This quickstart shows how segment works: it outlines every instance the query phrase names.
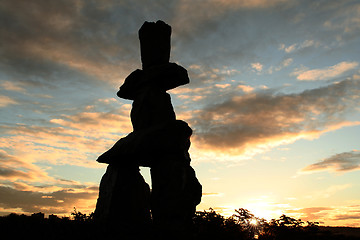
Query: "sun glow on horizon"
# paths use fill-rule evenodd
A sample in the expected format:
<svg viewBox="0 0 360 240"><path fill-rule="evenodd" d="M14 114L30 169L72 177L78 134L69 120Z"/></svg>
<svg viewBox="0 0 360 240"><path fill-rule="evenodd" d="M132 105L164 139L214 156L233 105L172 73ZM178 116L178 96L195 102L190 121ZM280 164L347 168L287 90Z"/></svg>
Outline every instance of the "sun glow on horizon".
<svg viewBox="0 0 360 240"><path fill-rule="evenodd" d="M254 226L258 225L258 223L257 219L253 218L255 219L251 219L250 222L250 224Z"/></svg>
<svg viewBox="0 0 360 240"><path fill-rule="evenodd" d="M270 220L276 218L280 216L284 213L284 210L277 209L274 205L273 202L268 202L265 200L260 201L251 203L245 205L245 209L248 209L254 216L258 218L262 218L266 220Z"/></svg>

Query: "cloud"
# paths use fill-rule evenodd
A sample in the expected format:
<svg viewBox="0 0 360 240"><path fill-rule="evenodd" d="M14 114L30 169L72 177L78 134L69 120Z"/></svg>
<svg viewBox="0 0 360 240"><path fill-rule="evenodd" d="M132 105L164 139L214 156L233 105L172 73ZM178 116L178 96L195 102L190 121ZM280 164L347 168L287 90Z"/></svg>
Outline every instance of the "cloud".
<svg viewBox="0 0 360 240"><path fill-rule="evenodd" d="M94 78L113 83L121 81L139 63L138 48L138 44L135 40L138 26L143 22L138 16L131 13L136 10L124 11L119 3L113 2L98 4L80 1L61 1L51 2L45 1L25 2L15 0L1 3L1 13L2 19L0 28L1 42L0 48L2 55L0 62L3 71L9 78L22 79L39 83L45 78L63 82L70 78L57 75L73 71L85 77L88 82ZM121 14L113 15L114 11L122 12ZM137 22L136 28L130 23Z"/></svg>
<svg viewBox="0 0 360 240"><path fill-rule="evenodd" d="M335 216L334 215L333 220L339 221L344 220L360 220L360 214L340 214Z"/></svg>
<svg viewBox="0 0 360 240"><path fill-rule="evenodd" d="M191 65L188 70L189 78L195 80L192 82L192 86L195 86L201 84L204 86L204 83L208 83L221 82L234 75L239 74L239 71L235 69L229 69L228 67L224 66L221 68L211 68L210 66L204 65Z"/></svg>
<svg viewBox="0 0 360 240"><path fill-rule="evenodd" d="M7 179L7 180L14 179L16 180L20 178L21 179L26 179L31 178L31 175L23 171L16 170L12 169L10 169L6 166L2 167L0 167L0 178Z"/></svg>
<svg viewBox="0 0 360 240"><path fill-rule="evenodd" d="M212 197L219 197L223 196L223 193L202 193L203 196Z"/></svg>
<svg viewBox="0 0 360 240"><path fill-rule="evenodd" d="M19 167L7 161L2 164L2 176L12 176L13 179L17 178L21 180L25 179L25 175L29 172L29 177L34 175L31 173L37 172L39 179L41 170L36 164L64 165L65 164L85 167L90 168L101 168L103 166L95 161L98 156L112 146L119 138L124 136L131 132L132 128L129 116L131 105L120 103L112 99L105 98L96 100L90 105L84 108L83 111L76 111L73 113L57 115L53 115L47 120L27 122L27 124L21 123L4 123L0 125L0 150L9 153L23 164L27 163L29 165L21 165L19 162ZM59 114L51 109L46 109L47 113ZM26 181L34 181L28 177ZM39 182L46 181L43 177Z"/></svg>
<svg viewBox="0 0 360 240"><path fill-rule="evenodd" d="M278 6L284 6L292 4L295 1L289 0L254 0L256 1L232 0L229 1L225 0L211 0L206 2L198 1L184 0L180 0L177 5L177 9L173 21L174 25L179 29L182 29L188 32L193 31L203 25L204 22L209 22L222 16L230 10L242 10L257 9L272 8ZM186 34L184 31L180 34Z"/></svg>
<svg viewBox="0 0 360 240"><path fill-rule="evenodd" d="M281 66L284 67L286 67L290 65L293 61L293 59L292 58L288 58L286 59L281 62Z"/></svg>
<svg viewBox="0 0 360 240"><path fill-rule="evenodd" d="M284 51L287 53L293 52L296 48L297 44L293 44L287 47L284 47Z"/></svg>
<svg viewBox="0 0 360 240"><path fill-rule="evenodd" d="M270 68L266 71L270 74L274 73L273 72L273 70L278 71L282 70L283 68L287 67L292 64L293 60L293 58L287 58L282 61L280 63L276 68L275 66L275 70L273 66L269 67Z"/></svg>
<svg viewBox="0 0 360 240"><path fill-rule="evenodd" d="M34 191L25 191L17 190L13 188L4 186L0 186L0 193L1 197L0 208L3 211L11 211L20 208L20 212L30 214L28 213L41 212L48 214L64 214L68 215L72 210L74 206L75 206L83 212L90 212L94 210L98 192L90 188L84 188L83 190L75 192L71 190L72 189L45 193Z"/></svg>
<svg viewBox="0 0 360 240"><path fill-rule="evenodd" d="M221 88L227 88L231 86L230 84L215 84L216 87Z"/></svg>
<svg viewBox="0 0 360 240"><path fill-rule="evenodd" d="M131 132L132 128L130 124L129 115L123 112L119 113L105 112L82 112L72 115L64 115L59 118L55 118L50 120L51 123L55 123L62 126L85 131L90 131L90 130L99 132L103 131L104 132L108 131L109 132L115 132L116 130L120 130L117 132L127 133Z"/></svg>
<svg viewBox="0 0 360 240"><path fill-rule="evenodd" d="M236 87L240 89L244 92L246 93L250 93L255 90L254 89L254 88L250 86L246 85L239 85Z"/></svg>
<svg viewBox="0 0 360 240"><path fill-rule="evenodd" d="M229 154L254 154L279 145L291 143L300 139L311 139L316 138L325 132L332 131L347 126L358 125L360 122L348 122L343 120L344 114L348 113L355 106L359 103L357 96L360 90L360 82L355 80L344 80L344 81L324 87L305 91L300 93L288 94L274 94L269 91L261 92L254 92L241 96L234 94L229 97L221 103L210 104L206 107L193 114L193 118L189 120L191 124L195 129L194 138L195 142L194 146L201 148L208 151L216 151L225 152ZM345 100L348 104L343 104Z"/></svg>
<svg viewBox="0 0 360 240"><path fill-rule="evenodd" d="M263 68L263 65L261 63L257 62L255 63L251 63L251 67L256 70L256 71L261 72Z"/></svg>
<svg viewBox="0 0 360 240"><path fill-rule="evenodd" d="M49 176L45 170L34 164L33 160L23 157L15 157L0 149L0 193L1 197L0 206L0 211L3 213L17 212L22 213L44 212L48 214L53 213L64 214L68 214L74 206L87 211L93 211L96 197L99 189L91 183L85 184L71 180L59 179ZM28 149L31 155L32 150ZM17 149L13 149L15 152Z"/></svg>
<svg viewBox="0 0 360 240"><path fill-rule="evenodd" d="M359 25L360 19L359 13L360 11L360 4L358 3L357 3L353 5L347 5L335 6L336 10L334 14L332 14L330 18L323 23L323 26L328 29L337 30L339 30L347 34L357 32L360 28L360 23Z"/></svg>
<svg viewBox="0 0 360 240"><path fill-rule="evenodd" d="M0 148L6 149L10 149L18 156L31 163L38 162L45 162L53 164L66 164L90 167L100 167L95 161L98 155L110 147L121 137L132 131L128 116L124 117L119 114L103 113L98 113L90 114L85 112L73 115L64 116L61 118L56 118L49 121L54 126L36 126L26 125L0 126L0 129L6 134L0 138L1 141Z"/></svg>
<svg viewBox="0 0 360 240"><path fill-rule="evenodd" d="M19 103L15 100L7 96L0 95L0 107L6 107L10 105L17 104Z"/></svg>
<svg viewBox="0 0 360 240"><path fill-rule="evenodd" d="M14 83L9 81L5 81L1 83L0 86L6 90L9 91L22 92L26 92L26 89L21 86L19 86L19 83Z"/></svg>
<svg viewBox="0 0 360 240"><path fill-rule="evenodd" d="M299 213L301 218L302 219L306 221L318 221L324 219L326 219L331 211L335 209L334 208L326 207L310 207L308 208L304 208L296 210L291 210L287 212L292 213Z"/></svg>
<svg viewBox="0 0 360 240"><path fill-rule="evenodd" d="M14 181L18 180L29 181L46 181L53 180L43 170L29 162L26 161L26 159L23 159L10 155L5 151L0 149L0 180L9 180Z"/></svg>
<svg viewBox="0 0 360 240"><path fill-rule="evenodd" d="M228 6L229 8L233 7L238 8L264 8L273 7L277 5L282 4L290 3L292 1L286 0L257 0L253 1L239 0L241 1L235 0L229 0L231 1L225 0L212 0L211 2L215 4L217 3L219 4L223 4L223 6Z"/></svg>
<svg viewBox="0 0 360 240"><path fill-rule="evenodd" d="M310 47L314 46L318 46L320 45L319 43L314 41L315 40L305 40L305 41L301 43L299 48L301 49Z"/></svg>
<svg viewBox="0 0 360 240"><path fill-rule="evenodd" d="M350 151L352 152L347 152L336 154L319 162L307 166L301 170L301 173L310 173L323 171L336 172L348 172L353 171L360 170L360 152L356 151Z"/></svg>
<svg viewBox="0 0 360 240"><path fill-rule="evenodd" d="M92 183L81 183L73 180L59 179L49 176L45 170L34 164L34 160L30 159L25 156L19 157L10 155L5 151L0 149L0 192L1 198L0 205L0 209L2 213L18 212L27 214L41 211L47 214L53 213L60 214L69 214L74 205L79 209L83 209L87 212L93 211L96 198L99 189ZM40 152L27 149L31 154L35 154L35 159ZM13 151L17 151L16 147Z"/></svg>
<svg viewBox="0 0 360 240"><path fill-rule="evenodd" d="M331 186L324 190L316 192L316 194L312 197L319 198L329 198L341 191L342 191L351 187L351 184L342 184L340 185L335 185Z"/></svg>
<svg viewBox="0 0 360 240"><path fill-rule="evenodd" d="M358 227L360 223L360 212L359 205L354 205L350 206L346 206L339 209L336 210L338 211L335 211L327 218L337 223L340 221L342 221L348 223L347 225L354 227Z"/></svg>
<svg viewBox="0 0 360 240"><path fill-rule="evenodd" d="M325 80L341 76L342 74L346 72L354 69L358 67L359 63L357 62L346 62L344 61L332 66L325 68L320 69L304 70L300 70L293 72L293 75L297 76L297 79L303 81Z"/></svg>
<svg viewBox="0 0 360 240"><path fill-rule="evenodd" d="M278 49L280 50L284 50L286 53L290 53L293 52L307 48L314 46L318 46L321 45L313 40L305 40L301 43L295 43L288 46L287 47L284 43L280 44Z"/></svg>
<svg viewBox="0 0 360 240"><path fill-rule="evenodd" d="M355 227L359 226L360 222L359 211L359 206L334 206L328 207L313 207L293 209L289 209L285 212L290 215L295 215L295 217L307 221L313 221L320 222L320 224L326 223L327 225L334 226L338 226L344 224L348 226L352 226Z"/></svg>

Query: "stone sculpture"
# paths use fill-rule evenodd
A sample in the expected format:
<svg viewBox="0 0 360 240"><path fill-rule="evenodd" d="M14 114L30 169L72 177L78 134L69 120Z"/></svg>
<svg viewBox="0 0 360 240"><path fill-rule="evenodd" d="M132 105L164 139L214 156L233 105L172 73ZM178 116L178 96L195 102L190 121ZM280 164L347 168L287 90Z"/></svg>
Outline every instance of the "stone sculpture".
<svg viewBox="0 0 360 240"><path fill-rule="evenodd" d="M196 205L201 202L202 188L190 163L189 147L192 130L185 121L177 120L172 104L170 96L166 91L188 83L189 79L186 69L174 63L170 63L170 47L171 27L162 21L155 22L145 22L139 31L139 35L141 51L142 70L137 69L127 77L117 94L121 98L133 100L132 108L130 116L133 127L133 132L116 142L114 146L98 158L98 162L109 164L106 172L101 181L98 201L95 212L95 218L115 228L120 225L125 226L128 231L134 231L138 228L146 229L152 224L159 239L189 239L191 230L192 220ZM139 171L139 166L151 167L152 190L151 197L149 188Z"/></svg>

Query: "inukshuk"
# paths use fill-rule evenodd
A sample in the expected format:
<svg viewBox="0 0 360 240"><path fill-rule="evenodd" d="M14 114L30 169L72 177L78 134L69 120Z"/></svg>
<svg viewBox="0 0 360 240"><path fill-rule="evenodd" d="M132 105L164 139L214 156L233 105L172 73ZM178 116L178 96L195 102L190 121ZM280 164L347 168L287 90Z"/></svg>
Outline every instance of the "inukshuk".
<svg viewBox="0 0 360 240"><path fill-rule="evenodd" d="M188 153L192 131L186 122L176 119L170 96L166 91L188 83L189 79L186 69L174 63L170 63L170 47L171 27L162 21L155 22L145 22L139 31L141 52L142 70L137 69L127 77L117 94L121 98L133 100L132 108L130 116L133 127L133 132L121 139L109 150L100 156L97 161L109 164L106 172L101 180L99 196L95 212L95 218L107 223L125 226L128 230L145 226L150 223L150 207L153 224L160 238L179 239L188 238L196 205L200 203L202 192L201 187L190 164L191 159ZM151 167L152 191L150 197L149 188L139 171L139 166Z"/></svg>

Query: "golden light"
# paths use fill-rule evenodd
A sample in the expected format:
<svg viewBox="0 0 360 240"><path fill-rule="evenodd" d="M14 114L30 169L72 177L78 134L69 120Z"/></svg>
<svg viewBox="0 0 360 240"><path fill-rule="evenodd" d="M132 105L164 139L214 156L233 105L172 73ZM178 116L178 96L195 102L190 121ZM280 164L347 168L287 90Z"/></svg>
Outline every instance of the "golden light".
<svg viewBox="0 0 360 240"><path fill-rule="evenodd" d="M258 218L262 218L268 220L270 220L279 216L283 213L283 208L289 206L283 206L275 203L276 201L269 197L264 196L257 199L252 199L252 202L244 205L246 209L247 209Z"/></svg>
<svg viewBox="0 0 360 240"><path fill-rule="evenodd" d="M258 221L255 219L251 219L249 223L254 226L258 225Z"/></svg>

